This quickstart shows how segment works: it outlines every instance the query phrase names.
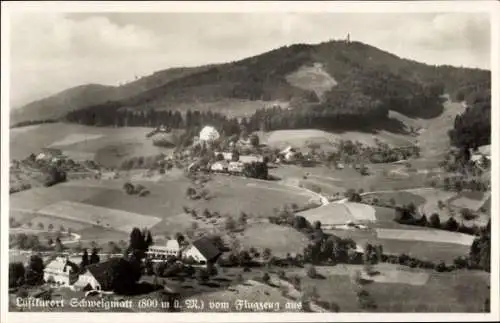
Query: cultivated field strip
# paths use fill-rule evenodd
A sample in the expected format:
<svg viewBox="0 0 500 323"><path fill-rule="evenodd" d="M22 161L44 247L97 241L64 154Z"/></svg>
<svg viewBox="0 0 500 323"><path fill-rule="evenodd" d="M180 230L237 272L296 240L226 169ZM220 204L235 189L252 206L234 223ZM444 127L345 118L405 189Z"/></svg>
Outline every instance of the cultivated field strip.
<svg viewBox="0 0 500 323"><path fill-rule="evenodd" d="M454 232L450 232L442 230L415 230L393 229L389 229L379 228L375 229L377 233L377 237L381 239L402 240L425 241L429 242L444 243L460 244L461 245L470 246L474 240L475 236Z"/></svg>
<svg viewBox="0 0 500 323"><path fill-rule="evenodd" d="M62 139L54 142L48 147L65 146L72 145L77 143L98 139L104 136L100 134L95 134L75 133L71 133Z"/></svg>
<svg viewBox="0 0 500 323"><path fill-rule="evenodd" d="M108 208L94 206L81 203L66 201L62 201L50 205L39 210L38 213L42 215L57 217L62 219L71 220L78 222L87 223L100 226L107 228L125 232L129 232L135 227L143 228L144 227L152 227L161 221L160 218Z"/></svg>

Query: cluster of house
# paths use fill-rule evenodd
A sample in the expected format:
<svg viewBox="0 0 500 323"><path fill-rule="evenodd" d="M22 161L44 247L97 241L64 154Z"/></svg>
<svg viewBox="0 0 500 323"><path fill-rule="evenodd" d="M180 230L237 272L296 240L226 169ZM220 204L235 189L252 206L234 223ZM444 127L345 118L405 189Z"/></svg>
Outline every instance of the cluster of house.
<svg viewBox="0 0 500 323"><path fill-rule="evenodd" d="M491 162L491 145L483 145L485 146L480 146L477 150L477 152L472 151L471 154L471 161L477 166L481 168L484 164L484 160L487 160L490 164Z"/></svg>
<svg viewBox="0 0 500 323"><path fill-rule="evenodd" d="M213 264L222 253L212 242L211 240L205 237L202 237L190 243L186 243L173 239L167 240L166 244L158 245L154 245L150 246L147 253L148 257L154 261L162 261L172 256L181 261L190 261L198 264L202 266L208 266L209 264Z"/></svg>
<svg viewBox="0 0 500 323"><path fill-rule="evenodd" d="M44 281L63 287L69 287L74 290L81 290L85 291L94 290L102 290L102 286L106 285L106 280L110 277L106 274L111 270L112 261L106 261L95 264L88 265L83 273L78 274L79 270L78 265L70 261L68 257L56 257L45 266L44 271ZM190 261L203 267L213 264L222 253L208 238L203 237L190 243L180 243L176 240L168 240L165 245L152 245L147 252L148 257L154 261L161 261L165 260L170 256L176 257L178 261L185 262Z"/></svg>
<svg viewBox="0 0 500 323"><path fill-rule="evenodd" d="M55 163L61 160L64 160L68 158L60 149L52 148L42 148L41 151L35 158L36 161L42 161Z"/></svg>
<svg viewBox="0 0 500 323"><path fill-rule="evenodd" d="M259 155L239 155L238 158L233 158L234 154L231 152L215 152L215 154L219 159L210 165L210 170L214 172L222 172L226 173L239 174L243 173L244 168L245 164L249 164L253 162L263 162L264 158Z"/></svg>

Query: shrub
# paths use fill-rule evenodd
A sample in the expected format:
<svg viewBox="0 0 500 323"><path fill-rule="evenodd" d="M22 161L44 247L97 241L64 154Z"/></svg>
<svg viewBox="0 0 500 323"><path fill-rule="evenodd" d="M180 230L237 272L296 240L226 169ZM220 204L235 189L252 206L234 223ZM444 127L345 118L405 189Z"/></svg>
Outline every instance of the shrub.
<svg viewBox="0 0 500 323"><path fill-rule="evenodd" d="M317 272L315 267L311 265L306 268L306 273L308 277L312 278L316 278L317 276Z"/></svg>
<svg viewBox="0 0 500 323"><path fill-rule="evenodd" d="M460 213L461 217L465 220L473 220L477 218L477 215L472 212L473 211L467 208L462 208L460 211Z"/></svg>
<svg viewBox="0 0 500 323"><path fill-rule="evenodd" d="M437 213L433 213L430 217L429 219L429 223L430 227L436 228L440 228L441 227L440 218L438 214Z"/></svg>
<svg viewBox="0 0 500 323"><path fill-rule="evenodd" d="M448 270L446 269L448 269L446 265L442 260L440 263L435 266L435 270L438 272L444 272Z"/></svg>

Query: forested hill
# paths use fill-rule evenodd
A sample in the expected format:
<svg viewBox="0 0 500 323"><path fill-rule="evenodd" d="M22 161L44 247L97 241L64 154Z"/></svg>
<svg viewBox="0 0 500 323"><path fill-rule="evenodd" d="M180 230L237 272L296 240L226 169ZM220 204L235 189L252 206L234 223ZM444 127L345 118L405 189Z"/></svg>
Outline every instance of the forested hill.
<svg viewBox="0 0 500 323"><path fill-rule="evenodd" d="M490 71L444 66L432 66L405 59L360 42L331 41L314 45L300 44L282 47L250 58L224 64L213 65L202 70L196 70L126 98L73 109L67 116L67 121L98 125L122 125L129 124L128 120L149 119L143 116L131 118L130 111L165 110L178 110L178 104L196 102L214 102L230 99L253 101L286 101L292 109L262 109L254 114L252 123L268 129L311 127L332 128L345 127L350 128L375 127L387 121L388 111L394 110L411 117L430 118L438 115L442 112L441 95L447 93L454 99L462 99L477 91L490 88ZM320 76L325 82L316 82Z"/></svg>
<svg viewBox="0 0 500 323"><path fill-rule="evenodd" d="M156 72L152 74L118 86L109 86L97 84L88 84L75 87L68 89L43 99L32 102L22 107L11 110L11 125L23 123L24 124L34 123L44 120L52 120L64 117L69 112L111 101L117 101L132 97L147 90L161 86L177 78L185 77L191 73L199 72L211 67L209 66L199 66L201 67L181 68L172 68Z"/></svg>

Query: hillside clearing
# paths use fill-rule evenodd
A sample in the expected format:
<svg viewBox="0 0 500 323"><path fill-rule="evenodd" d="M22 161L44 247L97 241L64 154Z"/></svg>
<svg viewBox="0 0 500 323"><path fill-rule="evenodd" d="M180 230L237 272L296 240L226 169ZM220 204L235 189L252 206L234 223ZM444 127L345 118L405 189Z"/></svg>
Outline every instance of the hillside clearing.
<svg viewBox="0 0 500 323"><path fill-rule="evenodd" d="M329 90L333 87L337 85L337 83L333 77L325 71L321 63L316 63L311 66L302 66L296 71L287 75L286 78L287 82L296 87L307 90L314 91L318 97L322 97L325 92Z"/></svg>

